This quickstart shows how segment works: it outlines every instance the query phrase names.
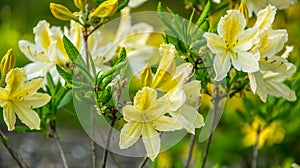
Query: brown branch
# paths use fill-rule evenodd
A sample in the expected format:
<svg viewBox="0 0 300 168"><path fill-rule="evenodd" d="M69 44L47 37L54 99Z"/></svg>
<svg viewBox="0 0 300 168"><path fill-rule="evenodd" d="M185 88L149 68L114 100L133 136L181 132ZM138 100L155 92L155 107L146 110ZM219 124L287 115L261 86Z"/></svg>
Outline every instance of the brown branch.
<svg viewBox="0 0 300 168"><path fill-rule="evenodd" d="M29 168L29 166L27 164L19 154L13 149L11 145L8 141L7 137L4 134L0 128L0 139L2 143L9 152L10 154L17 163L20 168Z"/></svg>

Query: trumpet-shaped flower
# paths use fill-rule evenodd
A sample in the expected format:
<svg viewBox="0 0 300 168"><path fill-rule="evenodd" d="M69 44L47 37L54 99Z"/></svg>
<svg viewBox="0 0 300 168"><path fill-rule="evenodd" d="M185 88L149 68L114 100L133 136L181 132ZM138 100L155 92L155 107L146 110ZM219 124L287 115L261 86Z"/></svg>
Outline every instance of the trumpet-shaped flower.
<svg viewBox="0 0 300 168"><path fill-rule="evenodd" d="M44 20L38 22L37 27L34 27L33 31L35 35L35 44L24 40L19 40L19 47L21 51L29 60L34 62L29 64L24 67L25 70L28 75L28 79L30 79L42 76L44 76L49 70L54 80L54 81L58 81L60 78L55 68L55 65L64 66L70 61L66 53L64 48L62 39L63 33L59 27L51 27L50 29L50 24Z"/></svg>
<svg viewBox="0 0 300 168"><path fill-rule="evenodd" d="M118 47L124 47L126 50L129 61L129 64L133 72L137 72L144 68L145 64L146 66L146 61L152 57L154 53L154 48L146 43L149 38L151 33L153 32L154 28L150 25L144 22L139 22L135 24L132 24L132 20L130 13L131 8L130 7L126 7L121 10L121 16L119 26L116 35L115 40L114 40Z"/></svg>
<svg viewBox="0 0 300 168"><path fill-rule="evenodd" d="M248 75L250 80L250 84L252 91L258 95L263 102L267 102L266 101L268 94L277 97L282 97L290 101L295 101L296 97L295 92L288 87L283 82L285 79L290 77L296 70L296 66L291 63L288 62L286 58L278 56L274 56L267 60L261 61L260 60L261 64L262 70L254 73L249 73ZM288 54L291 50L288 48L286 52L282 55L288 55Z"/></svg>
<svg viewBox="0 0 300 168"><path fill-rule="evenodd" d="M165 111L165 97L161 97L157 99L157 94L156 90L149 87L143 87L142 90L138 91L134 99L134 105L128 105L123 108L123 114L124 118L127 122L122 129L120 135L120 140L119 145L121 149L127 148L133 145L139 138L141 135L148 156L152 161L157 156L160 150L160 139L158 131L169 131L179 129L174 123L175 122L173 118L164 115Z"/></svg>
<svg viewBox="0 0 300 168"><path fill-rule="evenodd" d="M5 80L6 84L7 84L5 88L0 88L0 106L3 107L3 112L4 120L7 126L9 131L13 131L15 127L16 118L16 114L20 120L31 129L40 129L40 119L37 113L31 109L34 108L41 107L49 102L50 98L47 94L37 93L37 90L41 87L43 79L37 78L39 79L34 79L28 82L24 82L26 77L24 70L19 68L11 70L7 75Z"/></svg>
<svg viewBox="0 0 300 168"><path fill-rule="evenodd" d="M211 33L206 32L203 36L206 38L209 49L216 55L214 61L214 68L216 75L215 80L219 81L225 78L232 64L234 68L240 71L241 70L245 72L255 72L259 70L259 65L257 56L249 51L257 41L256 35L258 28L251 28L244 30L246 26L246 21L243 15L240 11L236 10L229 10L225 16L221 18L218 24L218 35Z"/></svg>

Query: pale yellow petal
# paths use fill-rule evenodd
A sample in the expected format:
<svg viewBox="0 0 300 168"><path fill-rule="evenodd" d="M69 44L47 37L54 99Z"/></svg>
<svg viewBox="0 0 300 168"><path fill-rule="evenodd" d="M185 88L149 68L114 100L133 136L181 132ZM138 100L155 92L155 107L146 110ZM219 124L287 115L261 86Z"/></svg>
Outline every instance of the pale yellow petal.
<svg viewBox="0 0 300 168"><path fill-rule="evenodd" d="M141 110L145 110L147 109L153 104L157 97L157 93L156 90L149 87L143 87L142 90L138 91L135 97L134 98L134 105L137 109Z"/></svg>
<svg viewBox="0 0 300 168"><path fill-rule="evenodd" d="M142 131L142 138L147 154L148 157L153 161L159 153L160 149L160 138L158 132L154 129L152 125L147 123L144 123L144 127Z"/></svg>
<svg viewBox="0 0 300 168"><path fill-rule="evenodd" d="M131 146L138 140L142 133L142 131L144 128L142 123L134 122L130 122L126 124L125 124L123 128L121 130L120 134L120 138L119 145L121 149L125 149Z"/></svg>
<svg viewBox="0 0 300 168"><path fill-rule="evenodd" d="M192 81L185 84L184 84L182 89L184 90L186 97L186 104L193 106L198 106L200 104L201 88L201 82L197 80L192 80Z"/></svg>
<svg viewBox="0 0 300 168"><path fill-rule="evenodd" d="M185 103L186 99L186 96L183 90L178 90L176 91L170 95L169 100L170 101L169 110L174 111L175 111L181 106Z"/></svg>
<svg viewBox="0 0 300 168"><path fill-rule="evenodd" d="M5 81L7 85L6 90L7 88L8 93L12 93L11 94L20 88L26 78L26 75L23 69L19 68L14 68L16 69L12 69L7 75Z"/></svg>
<svg viewBox="0 0 300 168"><path fill-rule="evenodd" d="M266 27L271 27L272 24L274 20L276 12L276 7L269 5L269 6L262 10L258 12L257 16L257 20L254 26L254 27L258 27L258 28L262 29Z"/></svg>
<svg viewBox="0 0 300 168"><path fill-rule="evenodd" d="M4 122L5 122L7 126L9 131L10 131L14 130L16 121L16 116L13 110L12 105L12 104L8 102L9 103L6 103L3 107L3 112Z"/></svg>
<svg viewBox="0 0 300 168"><path fill-rule="evenodd" d="M226 15L220 19L219 23L218 24L218 32L220 36L221 37L229 44L231 44L237 40L237 36L244 31L245 25L246 27L246 21L243 14L240 11L236 10L228 10Z"/></svg>
<svg viewBox="0 0 300 168"><path fill-rule="evenodd" d="M35 93L35 94L24 97L24 100L20 102L28 107L33 108L37 108L43 106L49 102L51 98L49 95L42 93Z"/></svg>
<svg viewBox="0 0 300 168"><path fill-rule="evenodd" d="M128 122L131 121L142 121L143 113L143 112L135 108L134 106L130 105L126 105L122 110L124 118L124 120Z"/></svg>
<svg viewBox="0 0 300 168"><path fill-rule="evenodd" d="M13 105L13 109L15 113L16 113L18 117L22 122L23 123L31 129L35 129L39 130L40 128L40 119L38 114L34 111L26 106L22 105L23 104L14 103Z"/></svg>
<svg viewBox="0 0 300 168"><path fill-rule="evenodd" d="M182 129L182 127L176 123L175 119L171 117L165 116L163 116L159 118L154 121L153 124L156 130L163 131L173 131L177 130Z"/></svg>
<svg viewBox="0 0 300 168"><path fill-rule="evenodd" d="M195 132L195 128L199 128L203 126L204 126L204 120L201 114L200 114L191 106L187 105L183 105L178 111L179 112L172 112L170 113L172 117L176 120L176 123L180 125L184 128L190 133L194 134Z"/></svg>
<svg viewBox="0 0 300 168"><path fill-rule="evenodd" d="M274 82L270 81L267 86L267 90L269 94L274 96L277 97L282 97L287 100L290 101L295 101L297 98L295 93L296 92L292 90L287 86L283 83L278 82Z"/></svg>
<svg viewBox="0 0 300 168"><path fill-rule="evenodd" d="M35 41L36 45L41 46L46 50L48 50L48 48L50 44L51 40L50 42L50 25L47 21L43 20L39 22L36 27L34 27L33 31L35 35Z"/></svg>
<svg viewBox="0 0 300 168"><path fill-rule="evenodd" d="M41 78L36 78L38 79L34 79L23 84L20 88L20 89L14 91L13 95L12 96L20 98L20 97L23 98L26 96L30 96L38 91L42 85L43 81L43 79Z"/></svg>

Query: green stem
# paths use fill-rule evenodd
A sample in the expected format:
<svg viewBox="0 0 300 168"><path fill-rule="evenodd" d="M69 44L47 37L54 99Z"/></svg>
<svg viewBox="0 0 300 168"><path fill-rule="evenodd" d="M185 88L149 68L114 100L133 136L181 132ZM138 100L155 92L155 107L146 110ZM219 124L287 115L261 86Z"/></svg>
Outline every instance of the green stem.
<svg viewBox="0 0 300 168"><path fill-rule="evenodd" d="M13 149L8 141L7 137L4 134L0 128L0 139L2 143L9 152L10 154L17 163L20 168L29 168L29 166L27 164L19 154Z"/></svg>
<svg viewBox="0 0 300 168"><path fill-rule="evenodd" d="M143 168L147 162L148 160L148 158L149 157L145 156L142 161L139 167L139 168Z"/></svg>
<svg viewBox="0 0 300 168"><path fill-rule="evenodd" d="M109 131L106 144L105 148L103 152L102 165L101 167L104 168L106 167L108 152L108 148L109 148L111 136L114 124L116 120L115 116L114 115L112 119L111 119Z"/></svg>

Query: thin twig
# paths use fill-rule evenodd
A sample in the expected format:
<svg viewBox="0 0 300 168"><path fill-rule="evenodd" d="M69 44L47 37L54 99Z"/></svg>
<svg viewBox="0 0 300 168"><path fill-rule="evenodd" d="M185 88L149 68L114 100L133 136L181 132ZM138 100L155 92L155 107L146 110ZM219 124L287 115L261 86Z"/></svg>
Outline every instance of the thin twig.
<svg viewBox="0 0 300 168"><path fill-rule="evenodd" d="M139 167L139 168L143 168L147 162L148 160L148 158L149 157L145 156L142 161Z"/></svg>
<svg viewBox="0 0 300 168"><path fill-rule="evenodd" d="M93 33L105 23L103 22L101 22L93 28L87 35L88 38L92 33Z"/></svg>
<svg viewBox="0 0 300 168"><path fill-rule="evenodd" d="M118 168L122 168L122 167L118 161L116 159L114 153L113 153L109 151L108 153L110 154L112 160Z"/></svg>
<svg viewBox="0 0 300 168"><path fill-rule="evenodd" d="M110 120L110 126L108 135L106 144L103 154L102 162L102 166L100 167L105 168L106 166L107 160L108 150L110 143L111 136L114 124L116 120L115 112L116 111L112 110L111 111L113 115Z"/></svg>
<svg viewBox="0 0 300 168"><path fill-rule="evenodd" d="M191 135L190 140L190 144L188 156L186 161L185 168L189 168L189 166L192 156L194 146L195 142L194 144L195 140L195 135Z"/></svg>
<svg viewBox="0 0 300 168"><path fill-rule="evenodd" d="M252 168L256 168L257 166L258 152L259 140L260 132L261 130L259 126L256 132L256 136L255 143L253 147L253 153L252 164Z"/></svg>
<svg viewBox="0 0 300 168"><path fill-rule="evenodd" d="M8 141L8 140L0 128L0 139L3 144L7 150L8 150L10 154L17 163L20 168L29 168L29 166L27 164L19 154L13 149Z"/></svg>
<svg viewBox="0 0 300 168"><path fill-rule="evenodd" d="M92 162L93 168L97 168L97 150L95 142L92 138L90 140L91 145L92 157ZM90 113L91 125L91 129L90 127L91 133L91 137L93 137L94 137L94 114L92 108L94 108L90 105L89 104L89 108L91 115Z"/></svg>
<svg viewBox="0 0 300 168"><path fill-rule="evenodd" d="M212 101L214 104L214 108L212 116L212 121L210 127L210 135L207 142L205 150L203 159L202 163L201 168L205 168L206 161L208 156L210 146L213 134L213 129L215 128L213 128L215 123L217 112L219 104L219 103L224 96L220 95L219 87L217 85L216 88L216 95L212 100Z"/></svg>
<svg viewBox="0 0 300 168"><path fill-rule="evenodd" d="M50 122L50 126L51 132L58 148L60 153L61 158L63 162L64 167L67 168L68 168L68 166L65 155L64 156L64 152L61 144L58 138L56 130L56 124L55 120L53 120Z"/></svg>

